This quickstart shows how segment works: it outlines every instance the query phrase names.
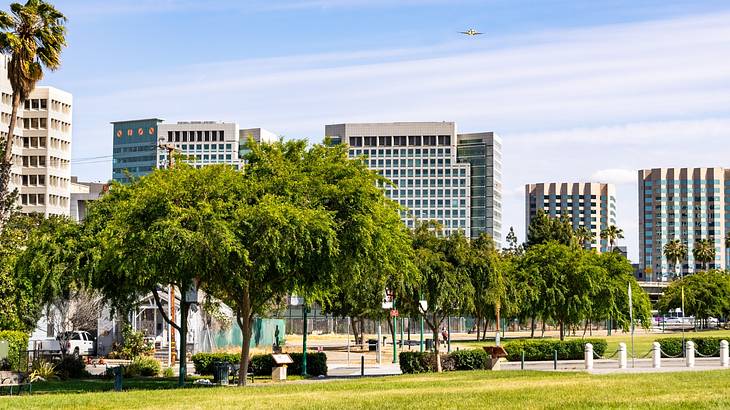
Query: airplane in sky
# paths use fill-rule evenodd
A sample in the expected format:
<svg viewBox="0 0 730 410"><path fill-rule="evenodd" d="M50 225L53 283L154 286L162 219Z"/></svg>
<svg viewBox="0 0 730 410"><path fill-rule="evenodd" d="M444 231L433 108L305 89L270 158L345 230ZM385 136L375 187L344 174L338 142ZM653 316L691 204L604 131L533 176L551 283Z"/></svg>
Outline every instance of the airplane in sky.
<svg viewBox="0 0 730 410"><path fill-rule="evenodd" d="M484 34L482 33L477 31L471 28L466 31L459 32L462 34L469 36L474 36Z"/></svg>

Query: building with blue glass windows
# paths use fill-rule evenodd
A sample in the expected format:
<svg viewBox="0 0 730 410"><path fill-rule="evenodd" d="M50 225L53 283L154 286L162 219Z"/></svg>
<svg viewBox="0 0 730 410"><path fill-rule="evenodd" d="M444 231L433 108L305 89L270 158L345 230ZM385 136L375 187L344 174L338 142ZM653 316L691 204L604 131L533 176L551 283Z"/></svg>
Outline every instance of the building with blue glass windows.
<svg viewBox="0 0 730 410"><path fill-rule="evenodd" d="M596 183L540 183L525 185L526 213L526 233L532 219L540 209L549 216L555 218L565 215L572 221L573 230L585 226L594 236L590 243L585 246L601 252L609 251L610 245L607 240L601 239L601 232L611 225L616 225L616 192L614 184Z"/></svg>
<svg viewBox="0 0 730 410"><path fill-rule="evenodd" d="M710 239L715 246L715 260L707 265L711 269L725 269L728 263L724 240L727 229L730 225L730 169L718 168L669 168L638 170L639 202L640 279L651 281L666 281L674 276L694 273L704 269L703 264L694 259L692 250L698 239ZM687 247L687 256L677 267L668 261L663 252L664 246L670 241L679 239Z"/></svg>
<svg viewBox="0 0 730 410"><path fill-rule="evenodd" d="M156 168L157 160L158 126L163 120L156 118L112 122L113 128L113 180L124 183L129 182L129 179L146 175Z"/></svg>
<svg viewBox="0 0 730 410"><path fill-rule="evenodd" d="M334 144L348 144L350 157L362 157L368 166L393 182L394 186L384 186L385 194L403 206L402 219L409 228L413 228L418 220L436 220L441 224L445 235L461 231L468 237L475 238L484 233L491 235L497 246L501 246L501 140L495 133L489 132L466 134L458 134L455 122L394 122L390 123L353 123L326 125L325 135L332 138Z"/></svg>

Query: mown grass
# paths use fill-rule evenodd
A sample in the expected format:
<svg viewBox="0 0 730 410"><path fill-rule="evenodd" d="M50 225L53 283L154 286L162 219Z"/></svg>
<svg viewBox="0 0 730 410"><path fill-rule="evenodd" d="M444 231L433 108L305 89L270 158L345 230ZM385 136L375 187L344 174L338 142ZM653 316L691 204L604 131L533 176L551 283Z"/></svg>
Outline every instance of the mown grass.
<svg viewBox="0 0 730 410"><path fill-rule="evenodd" d="M0 408L91 408L100 409L123 408L178 408L185 409L208 408L305 409L394 409L407 408L430 409L473 408L555 408L726 408L730 407L730 371L720 371L644 374L592 375L580 373L504 372L481 371L371 378L344 381L302 382L244 388L191 388L176 390L135 390L119 393L48 394L0 399Z"/></svg>
<svg viewBox="0 0 730 410"><path fill-rule="evenodd" d="M682 337L682 331L676 331L661 333L652 333L637 329L634 336L634 351L636 357L641 357L650 352L653 342L658 339L668 337ZM615 333L610 336L601 335L587 336L585 337L590 338L607 339L607 344L606 355L611 356L618 348L620 342L626 343L630 355L631 343L631 335L628 333ZM724 337L730 340L730 330L713 330L711 331L685 332L686 338L697 337ZM475 348L487 345L494 345L494 340L482 341L484 342L470 341L460 341L452 343L452 347L469 348ZM568 337L565 339L580 339L583 337ZM516 339L503 339L504 342Z"/></svg>

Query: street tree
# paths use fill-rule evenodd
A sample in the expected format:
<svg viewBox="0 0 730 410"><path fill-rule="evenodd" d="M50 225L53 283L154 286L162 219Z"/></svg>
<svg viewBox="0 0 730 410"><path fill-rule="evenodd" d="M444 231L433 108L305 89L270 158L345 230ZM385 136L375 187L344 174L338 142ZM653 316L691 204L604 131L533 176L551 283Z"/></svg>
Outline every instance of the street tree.
<svg viewBox="0 0 730 410"><path fill-rule="evenodd" d="M696 273L671 282L657 303L657 308L662 312L668 312L682 307L682 292L684 292L684 301L685 315L690 315L702 320L712 317L730 317L730 274L723 271L711 270Z"/></svg>
<svg viewBox="0 0 730 410"><path fill-rule="evenodd" d="M524 246L526 249L532 246L546 243L552 241L567 245L571 245L574 241L575 234L570 220L567 214L564 214L559 217L552 217L539 208L536 213L531 219L528 227L527 238Z"/></svg>
<svg viewBox="0 0 730 410"><path fill-rule="evenodd" d="M61 64L61 51L66 45L66 17L51 4L41 0L27 0L25 4L11 3L9 12L0 11L0 53L9 57L8 68L8 77L13 92L12 96L8 132L2 147L0 162L0 230L8 218L8 204L14 195L10 189L12 152L19 107L28 97L35 87L36 83L42 79L44 68L51 71L58 69Z"/></svg>
<svg viewBox="0 0 730 410"><path fill-rule="evenodd" d="M618 239L624 239L623 230L614 225L611 225L601 231L600 235L601 239L607 240L610 247L610 251L614 251L613 250Z"/></svg>

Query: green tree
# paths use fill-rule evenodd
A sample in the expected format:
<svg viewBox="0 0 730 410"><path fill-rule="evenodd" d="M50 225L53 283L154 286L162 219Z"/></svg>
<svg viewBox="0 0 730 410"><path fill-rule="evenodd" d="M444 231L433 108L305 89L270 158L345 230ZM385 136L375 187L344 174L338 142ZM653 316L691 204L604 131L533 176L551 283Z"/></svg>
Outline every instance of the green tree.
<svg viewBox="0 0 730 410"><path fill-rule="evenodd" d="M0 330L18 330L30 333L37 323L42 313L42 303L37 294L37 288L32 278L17 272L17 262L26 246L29 236L41 224L41 219L35 215L22 215L16 214L7 220L4 230L0 231Z"/></svg>
<svg viewBox="0 0 730 410"><path fill-rule="evenodd" d="M675 272L674 277L677 278L681 276L681 266L682 262L686 259L687 255L687 247L678 239L674 239L665 244L663 251L665 257L674 267Z"/></svg>
<svg viewBox="0 0 730 410"><path fill-rule="evenodd" d="M684 289L685 298L684 303L685 313L694 316L699 319L706 319L710 317L727 317L730 313L730 274L722 271L712 270L693 274L672 282L667 288L657 303L657 309L666 313L682 306L682 289Z"/></svg>
<svg viewBox="0 0 730 410"><path fill-rule="evenodd" d="M414 285L410 286L409 293L410 297L406 299L407 303L419 310L423 314L424 320L433 335L438 370L441 370L439 343L439 331L445 318L458 313L470 311L472 307L474 290L464 265L468 257L469 243L462 233L453 234L447 238L443 237L441 233L441 227L437 222L432 222L419 223L413 232L413 246L415 253L415 264L420 274L420 280ZM425 300L427 304L427 310L419 306L419 300Z"/></svg>
<svg viewBox="0 0 730 410"><path fill-rule="evenodd" d="M41 0L29 0L24 4L14 2L10 6L11 12L0 12L0 52L10 57L8 68L8 77L13 91L11 112L8 132L3 145L3 154L0 172L0 211L7 212L8 196L13 195L9 189L13 142L15 138L14 131L16 127L18 108L34 89L36 84L43 76L43 68L53 71L59 68L61 63L60 57L62 49L66 44L65 16L48 3ZM5 213L0 216L0 230L8 217Z"/></svg>
<svg viewBox="0 0 730 410"><path fill-rule="evenodd" d="M507 286L503 273L502 261L492 238L487 234L483 234L478 238L470 242L469 254L466 259L464 265L474 291L473 310L477 326L477 340L479 340L481 327L484 322L484 332L486 332L486 318L491 316L491 312L498 321L500 313Z"/></svg>
<svg viewBox="0 0 730 410"><path fill-rule="evenodd" d="M715 248L714 241L710 239L699 239L695 241L692 252L695 260L702 263L704 269L707 270L709 266L709 263L714 262L716 253Z"/></svg>
<svg viewBox="0 0 730 410"><path fill-rule="evenodd" d="M109 192L90 206L85 223L87 231L96 244L92 251L92 284L100 291L112 308L123 313L129 311L141 297L152 293L161 315L180 335L179 351L180 371L179 383L183 385L186 374L186 349L188 315L191 303L185 295L189 290L206 289L214 278L230 263L231 256L240 253L226 221L233 212L240 173L229 166L209 166L198 169L182 164L172 169L158 170L127 185L113 184ZM180 297L180 316L178 325L167 316L158 293L160 287L169 285L176 288Z"/></svg>
<svg viewBox="0 0 730 410"><path fill-rule="evenodd" d="M618 239L622 239L624 238L623 234L623 230L619 228L614 225L610 225L605 229L601 230L600 236L602 240L603 239L608 241L610 247L610 251L614 251L613 250Z"/></svg>
<svg viewBox="0 0 730 410"><path fill-rule="evenodd" d="M539 277L535 282L539 286L534 290L536 302L533 307L534 313L544 320L549 319L555 320L559 324L561 340L565 337L565 328L579 323L590 316L592 305L591 297L594 293L597 285L596 265L585 263L585 255L589 253L571 246L552 241L547 243L531 246L525 254L520 263L520 267L523 271L523 275Z"/></svg>
<svg viewBox="0 0 730 410"><path fill-rule="evenodd" d="M532 246L553 241L567 245L574 243L574 231L570 220L567 214L563 214L558 218L552 218L540 208L531 219L528 227L527 240L525 244L526 249Z"/></svg>
<svg viewBox="0 0 730 410"><path fill-rule="evenodd" d="M524 253L524 246L518 243L518 240L513 227L511 227L506 237L506 242L507 240L508 247L503 249L504 253L510 254L511 255L518 256Z"/></svg>
<svg viewBox="0 0 730 410"><path fill-rule="evenodd" d="M574 237L578 246L585 249L590 249L594 238L593 232L585 226L579 226L574 232Z"/></svg>

